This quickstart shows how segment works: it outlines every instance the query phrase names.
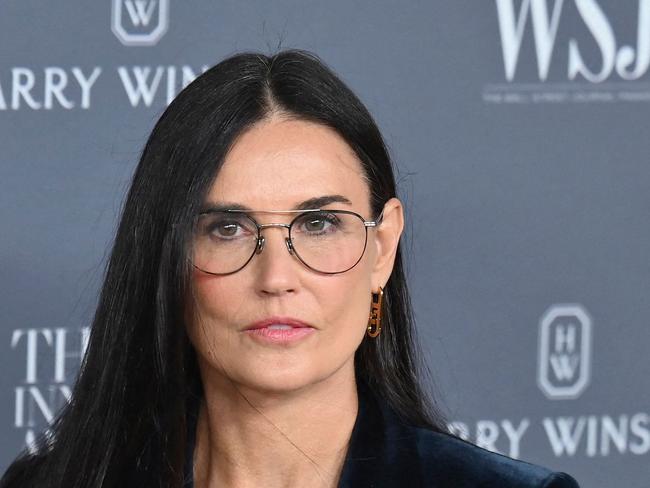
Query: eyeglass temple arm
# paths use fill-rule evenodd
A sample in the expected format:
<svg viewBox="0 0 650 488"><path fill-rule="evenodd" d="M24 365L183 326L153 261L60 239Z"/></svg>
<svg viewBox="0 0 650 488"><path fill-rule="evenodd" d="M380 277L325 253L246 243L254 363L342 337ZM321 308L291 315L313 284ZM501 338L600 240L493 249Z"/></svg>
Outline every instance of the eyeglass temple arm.
<svg viewBox="0 0 650 488"><path fill-rule="evenodd" d="M383 217L384 210L382 208L382 212L379 215L375 221L364 221L364 225L367 227L375 227L381 224Z"/></svg>

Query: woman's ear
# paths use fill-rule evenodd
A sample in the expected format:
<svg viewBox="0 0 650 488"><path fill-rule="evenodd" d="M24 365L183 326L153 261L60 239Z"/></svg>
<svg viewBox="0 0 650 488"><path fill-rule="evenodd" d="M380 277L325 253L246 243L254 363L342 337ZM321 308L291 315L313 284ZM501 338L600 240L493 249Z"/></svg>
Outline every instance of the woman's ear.
<svg viewBox="0 0 650 488"><path fill-rule="evenodd" d="M385 203L383 213L383 218L379 226L375 227L373 231L376 248L376 254L372 270L371 284L375 292L379 286L384 287L391 275L399 242L404 226L404 221L403 208L399 199L393 197Z"/></svg>

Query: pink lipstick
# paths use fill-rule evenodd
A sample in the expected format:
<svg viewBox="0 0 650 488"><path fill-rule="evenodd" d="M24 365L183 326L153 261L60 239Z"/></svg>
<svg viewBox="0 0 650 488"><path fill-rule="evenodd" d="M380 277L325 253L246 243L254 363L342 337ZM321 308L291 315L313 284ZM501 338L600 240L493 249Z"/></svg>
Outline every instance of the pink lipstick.
<svg viewBox="0 0 650 488"><path fill-rule="evenodd" d="M271 317L254 323L245 328L243 332L255 339L265 343L287 344L297 342L309 336L315 332L315 328L299 320L288 317Z"/></svg>

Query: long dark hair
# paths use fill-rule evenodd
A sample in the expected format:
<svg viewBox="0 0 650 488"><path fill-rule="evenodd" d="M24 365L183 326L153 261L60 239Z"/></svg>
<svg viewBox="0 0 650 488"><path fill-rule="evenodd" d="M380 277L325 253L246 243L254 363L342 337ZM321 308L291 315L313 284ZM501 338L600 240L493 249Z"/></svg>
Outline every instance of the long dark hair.
<svg viewBox="0 0 650 488"><path fill-rule="evenodd" d="M227 58L197 78L179 94L159 119L144 148L127 197L104 280L86 354L69 404L60 412L51 428L52 435L40 437L36 454L23 454L7 471L0 486L9 486L86 487L117 486L181 487L189 406L201 393L195 354L185 333L186 299L191 289L187 252L191 223L235 138L255 123L276 112L330 126L352 147L362 164L370 184L373 218L378 215L387 199L396 196L396 182L387 149L372 116L350 89L314 54L298 50L287 50L272 56L247 52ZM421 367L401 250L398 249L392 274L384 289L383 333L375 340L365 338L355 355L356 376L387 401L405 421L446 433L445 420L418 380L427 371Z"/></svg>

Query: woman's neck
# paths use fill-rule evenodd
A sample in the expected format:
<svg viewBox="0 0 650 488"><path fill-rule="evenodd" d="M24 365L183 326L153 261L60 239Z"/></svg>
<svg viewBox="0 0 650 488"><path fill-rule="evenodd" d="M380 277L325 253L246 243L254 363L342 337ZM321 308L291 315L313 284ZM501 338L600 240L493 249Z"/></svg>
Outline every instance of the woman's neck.
<svg viewBox="0 0 650 488"><path fill-rule="evenodd" d="M194 456L194 488L228 487L243 488L262 486L276 488L305 487L332 488L337 487L358 409L358 400L352 361L326 380L292 391L262 391L234 383L216 372L202 368L204 399L199 409Z"/></svg>

